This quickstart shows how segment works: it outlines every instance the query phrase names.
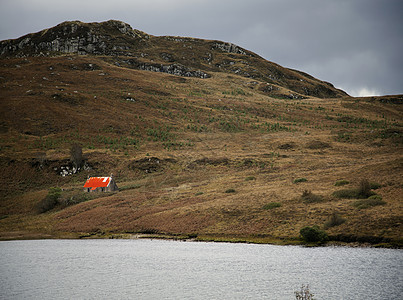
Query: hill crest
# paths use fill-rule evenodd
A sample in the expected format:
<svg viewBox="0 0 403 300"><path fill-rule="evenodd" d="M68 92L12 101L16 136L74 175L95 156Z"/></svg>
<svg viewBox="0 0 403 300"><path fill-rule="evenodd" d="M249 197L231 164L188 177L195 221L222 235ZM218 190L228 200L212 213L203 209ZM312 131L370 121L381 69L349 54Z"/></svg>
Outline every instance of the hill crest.
<svg viewBox="0 0 403 300"><path fill-rule="evenodd" d="M303 72L285 68L275 63L268 61L256 54L231 43L214 40L206 40L186 37L164 36L154 36L132 28L129 24L115 20L110 20L102 23L86 23L78 21L67 21L53 27L15 39L0 41L0 56L5 57L49 56L68 54L89 55L103 56L105 60L110 61L113 57L113 63L118 66L143 70L168 73L180 76L206 78L210 77L212 72L223 72L248 78L269 85L265 87L260 87L264 93L275 96L286 97L294 99L309 97L328 98L335 98L349 96L343 91L335 88L332 84L317 79Z"/></svg>

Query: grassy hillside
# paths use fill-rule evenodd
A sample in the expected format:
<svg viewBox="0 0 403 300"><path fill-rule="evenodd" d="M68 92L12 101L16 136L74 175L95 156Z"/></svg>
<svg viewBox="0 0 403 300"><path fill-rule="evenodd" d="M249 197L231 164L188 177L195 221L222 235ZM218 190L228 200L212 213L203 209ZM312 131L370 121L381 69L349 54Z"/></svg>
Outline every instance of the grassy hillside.
<svg viewBox="0 0 403 300"><path fill-rule="evenodd" d="M301 227L317 225L326 231L332 240L396 244L401 246L402 228L402 95L365 98L317 98L305 95L303 100L284 97L294 91L278 86L284 93L268 94L268 82L222 71L209 70L209 78L184 77L130 68L115 64L109 55L60 55L51 57L3 58L0 62L0 162L1 166L0 235L2 239L28 237L110 235L146 233L196 237L203 239L245 240L263 242L298 240ZM114 173L120 192L88 195L81 190L87 176L107 176ZM84 160L79 172L62 177L63 170L72 169L70 150L75 143L82 147ZM56 207L44 213L38 212L38 205L48 195L50 187L61 187ZM359 194L360 184L370 182L371 194Z"/></svg>
<svg viewBox="0 0 403 300"><path fill-rule="evenodd" d="M251 80L251 84L266 83L258 87L263 91L271 96L295 99L310 96L325 98L334 98L348 96L345 92L335 88L332 84L317 79L303 72L286 68L266 60L254 53L231 43L226 42L191 38L166 36L153 36L140 31L132 29L130 25L120 21L111 20L102 23L64 22L54 27L39 32L26 35L17 39L0 41L0 57L32 57L55 56L62 54L97 55L112 64L128 68L160 72L189 77L207 78L211 77L211 72L219 72L238 75Z"/></svg>

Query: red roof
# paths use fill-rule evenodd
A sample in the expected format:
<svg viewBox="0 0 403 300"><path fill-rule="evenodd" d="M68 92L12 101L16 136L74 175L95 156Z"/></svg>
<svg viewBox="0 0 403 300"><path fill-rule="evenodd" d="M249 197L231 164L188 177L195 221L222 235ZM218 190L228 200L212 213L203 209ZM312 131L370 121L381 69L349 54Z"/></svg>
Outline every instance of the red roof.
<svg viewBox="0 0 403 300"><path fill-rule="evenodd" d="M92 190L94 190L99 187L107 187L109 184L111 180L111 177L92 177L88 179L84 185L84 188L92 188Z"/></svg>

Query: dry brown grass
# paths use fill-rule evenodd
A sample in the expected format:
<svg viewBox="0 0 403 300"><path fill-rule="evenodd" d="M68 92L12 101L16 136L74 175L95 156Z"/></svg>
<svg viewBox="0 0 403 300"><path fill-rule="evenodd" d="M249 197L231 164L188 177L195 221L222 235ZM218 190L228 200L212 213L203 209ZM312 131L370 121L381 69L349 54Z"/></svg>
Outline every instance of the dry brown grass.
<svg viewBox="0 0 403 300"><path fill-rule="evenodd" d="M403 164L401 139L402 111L400 105L368 99L321 99L289 100L270 98L259 91L248 87L249 80L238 76L212 72L211 79L180 78L170 75L119 68L94 57L65 56L48 58L11 59L1 61L0 138L2 173L2 189L0 231L4 237L7 232L45 233L76 232L150 232L240 237L257 236L281 238L296 238L302 226L323 225L335 210L342 214L346 222L328 229L329 235L379 236L399 241L402 235L402 170ZM67 190L80 190L87 175L105 175L114 174L121 186L135 185L139 187L65 208L60 208L39 216L33 212L34 205L45 196L49 187L59 186ZM360 211L351 205L354 199L335 199L330 196L337 188L334 183L342 178L357 187L361 179L383 184L378 191L387 204ZM82 145L84 157L93 169L63 178L53 170L68 158L72 142ZM305 204L299 196L306 190L325 197L326 201ZM152 157L158 158L161 164L145 171L136 161ZM94 71L71 70L70 65L94 63L102 69ZM281 206L271 210L263 209L264 204L277 201ZM136 139L137 144L125 143L121 138ZM307 178L306 182L294 184L294 178ZM382 135L386 129L397 133L389 136ZM244 94L222 93L242 89ZM55 93L63 94L62 100L52 97ZM160 135L152 135L150 129L159 130ZM136 102L128 101L125 97L133 97ZM233 188L237 193L224 193ZM46 162L42 167L36 162Z"/></svg>

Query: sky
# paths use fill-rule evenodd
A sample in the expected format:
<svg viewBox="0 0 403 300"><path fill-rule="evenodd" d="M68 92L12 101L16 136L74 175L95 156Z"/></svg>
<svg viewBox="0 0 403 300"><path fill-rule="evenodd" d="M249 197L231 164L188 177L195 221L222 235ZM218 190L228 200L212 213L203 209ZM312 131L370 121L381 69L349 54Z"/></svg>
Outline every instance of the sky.
<svg viewBox="0 0 403 300"><path fill-rule="evenodd" d="M79 20L85 22L100 22L113 19L128 23L134 28L152 35L164 35L183 36L231 42L256 53L266 59L286 67L303 71L321 80L329 82L353 96L365 96L403 94L403 0L205 0L30 0L0 0L0 40L11 39L52 27L64 21Z"/></svg>

